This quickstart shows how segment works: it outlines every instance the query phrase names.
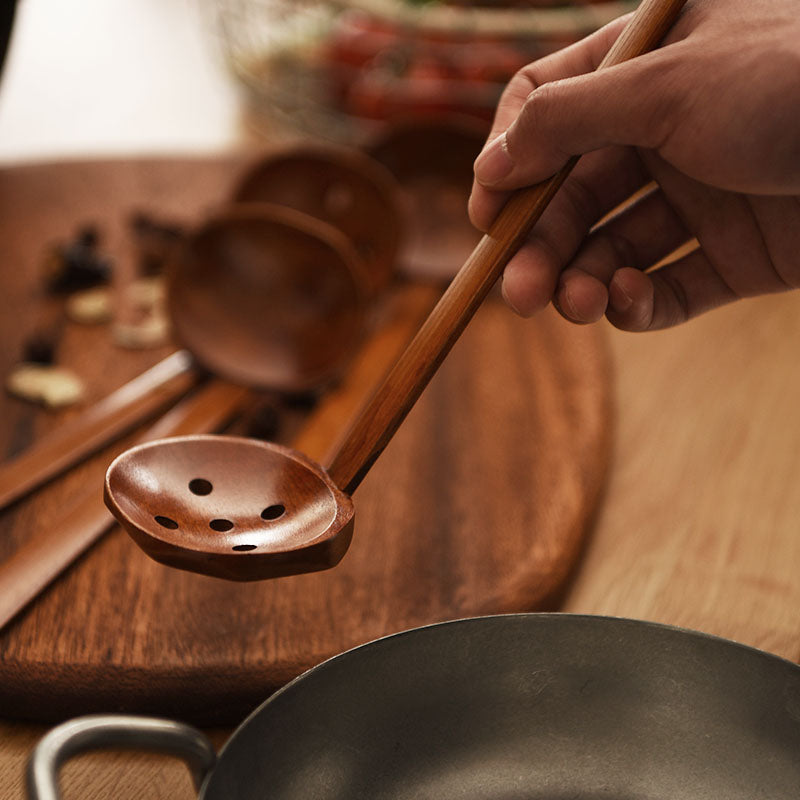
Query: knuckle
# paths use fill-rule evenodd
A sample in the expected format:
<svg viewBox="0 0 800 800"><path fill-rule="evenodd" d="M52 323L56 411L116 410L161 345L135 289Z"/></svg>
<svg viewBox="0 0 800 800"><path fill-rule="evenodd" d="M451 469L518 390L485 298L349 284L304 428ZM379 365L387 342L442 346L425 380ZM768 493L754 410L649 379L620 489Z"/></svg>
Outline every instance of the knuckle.
<svg viewBox="0 0 800 800"><path fill-rule="evenodd" d="M684 68L680 52L667 52L670 48L658 52L658 58L654 58L648 62L645 72L640 78L642 85L650 85L652 101L644 104L640 110L641 127L638 145L661 153L667 148L685 114L684 105L687 101L687 93L685 89L683 76ZM679 44L672 46L677 50L681 49Z"/></svg>
<svg viewBox="0 0 800 800"><path fill-rule="evenodd" d="M526 115L531 122L540 122L547 119L547 115L552 114L555 105L554 101L556 92L560 81L551 81L537 86L532 90L528 94L523 105L522 113Z"/></svg>
<svg viewBox="0 0 800 800"><path fill-rule="evenodd" d="M558 147L558 137L553 135L558 107L556 96L557 89L556 81L539 86L528 94L521 108L515 124L508 130L507 143L511 157L535 151L542 160L562 159L570 155Z"/></svg>
<svg viewBox="0 0 800 800"><path fill-rule="evenodd" d="M517 71L512 82L515 81L521 86L526 86L528 95L529 94L539 88L547 82L543 69L543 61L538 60L528 64Z"/></svg>
<svg viewBox="0 0 800 800"><path fill-rule="evenodd" d="M540 86L540 82L537 77L538 71L536 63L525 66L518 70L507 84L502 94L501 104L506 105L511 105L515 107L522 107L527 97Z"/></svg>

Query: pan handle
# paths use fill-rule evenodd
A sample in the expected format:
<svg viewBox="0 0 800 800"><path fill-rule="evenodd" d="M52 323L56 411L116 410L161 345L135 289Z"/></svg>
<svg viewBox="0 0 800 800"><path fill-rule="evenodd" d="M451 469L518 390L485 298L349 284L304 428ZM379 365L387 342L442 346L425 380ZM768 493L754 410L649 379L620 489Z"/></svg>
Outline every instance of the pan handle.
<svg viewBox="0 0 800 800"><path fill-rule="evenodd" d="M108 748L142 749L179 757L186 763L192 775L195 787L199 790L204 779L214 766L216 757L213 746L204 734L191 726L167 720L129 715L89 715L68 721L51 730L36 746L28 762L26 778L28 800L62 800L58 784L58 772L61 765L75 755L90 750Z"/></svg>

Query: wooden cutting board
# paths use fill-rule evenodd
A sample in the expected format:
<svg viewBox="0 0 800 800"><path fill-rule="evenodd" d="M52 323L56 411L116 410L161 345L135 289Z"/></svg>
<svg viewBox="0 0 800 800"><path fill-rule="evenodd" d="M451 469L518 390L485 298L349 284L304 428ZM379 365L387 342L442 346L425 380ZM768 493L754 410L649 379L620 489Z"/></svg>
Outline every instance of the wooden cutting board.
<svg viewBox="0 0 800 800"><path fill-rule="evenodd" d="M360 643L410 627L456 617L553 607L576 567L602 491L610 450L610 368L606 344L599 328L570 326L550 312L528 321L517 319L494 297L485 304L355 496L357 518L353 545L341 565L328 572L252 584L237 584L171 570L147 559L116 527L0 634L0 715L50 721L86 712L123 710L162 714L206 724L234 723L280 685L321 660ZM4 304L0 325L0 365L5 373L18 357L22 341L42 320L60 332L58 362L74 367L87 382L89 401L103 396L163 356L168 350L126 351L113 346L105 326L87 327L62 321L59 303L41 295L38 271L48 241L69 238L82 223L96 222L120 264L130 263L132 252L126 226L131 212L143 209L161 218L191 221L222 200L240 173L240 156L210 160L161 160L24 166L0 170L0 271ZM87 473L105 454L0 514L0 558L8 557L40 526L53 526ZM45 412L4 395L0 423L0 448L7 457L76 412ZM321 439L335 440L339 423L334 417Z"/></svg>

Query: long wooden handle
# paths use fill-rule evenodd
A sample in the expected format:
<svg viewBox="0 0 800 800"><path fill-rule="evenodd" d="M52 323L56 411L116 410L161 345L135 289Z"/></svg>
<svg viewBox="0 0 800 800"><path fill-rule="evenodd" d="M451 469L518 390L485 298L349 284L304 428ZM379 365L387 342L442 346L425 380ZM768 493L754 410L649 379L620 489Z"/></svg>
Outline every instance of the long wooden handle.
<svg viewBox="0 0 800 800"><path fill-rule="evenodd" d="M389 441L443 360L495 283L513 254L517 251L546 207L579 159L575 156L554 176L545 182L516 192L510 199L487 234L480 241L418 333L363 413L355 422L328 472L336 484L349 494L354 491ZM598 68L607 68L656 48L678 16L686 0L644 0Z"/></svg>
<svg viewBox="0 0 800 800"><path fill-rule="evenodd" d="M193 359L187 351L178 351L88 408L74 419L59 427L15 458L0 466L0 510L58 475L177 400L181 395L186 393L197 380L198 375L192 369Z"/></svg>
<svg viewBox="0 0 800 800"><path fill-rule="evenodd" d="M319 401L291 441L292 447L324 466L334 461L352 423L357 419L375 391L414 336L442 293L440 288L431 284L413 283L401 283L385 294L378 308L379 318L363 341L351 360L346 371Z"/></svg>
<svg viewBox="0 0 800 800"><path fill-rule="evenodd" d="M61 518L51 526L31 533L20 547L6 560L0 564L0 629L30 602L91 545L111 528L115 521L103 502L103 475L108 464L101 462L91 468L85 479L85 491L75 496ZM248 390L215 379L202 387L193 395L183 400L152 426L137 441L142 442L168 436L212 432L218 429L235 414L252 395Z"/></svg>

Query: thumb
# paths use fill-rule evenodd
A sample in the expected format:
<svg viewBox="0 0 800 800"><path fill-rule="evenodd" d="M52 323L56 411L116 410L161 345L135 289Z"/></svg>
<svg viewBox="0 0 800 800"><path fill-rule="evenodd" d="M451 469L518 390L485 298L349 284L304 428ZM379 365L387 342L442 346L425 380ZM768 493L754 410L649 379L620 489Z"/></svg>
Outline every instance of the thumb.
<svg viewBox="0 0 800 800"><path fill-rule="evenodd" d="M543 84L532 91L507 129L490 142L475 162L475 179L482 186L498 190L510 190L545 180L558 171L570 157L611 145L629 145L656 150L667 140L672 129L673 111L681 96L675 72L682 59L673 51L681 45L676 43L615 66Z"/></svg>

